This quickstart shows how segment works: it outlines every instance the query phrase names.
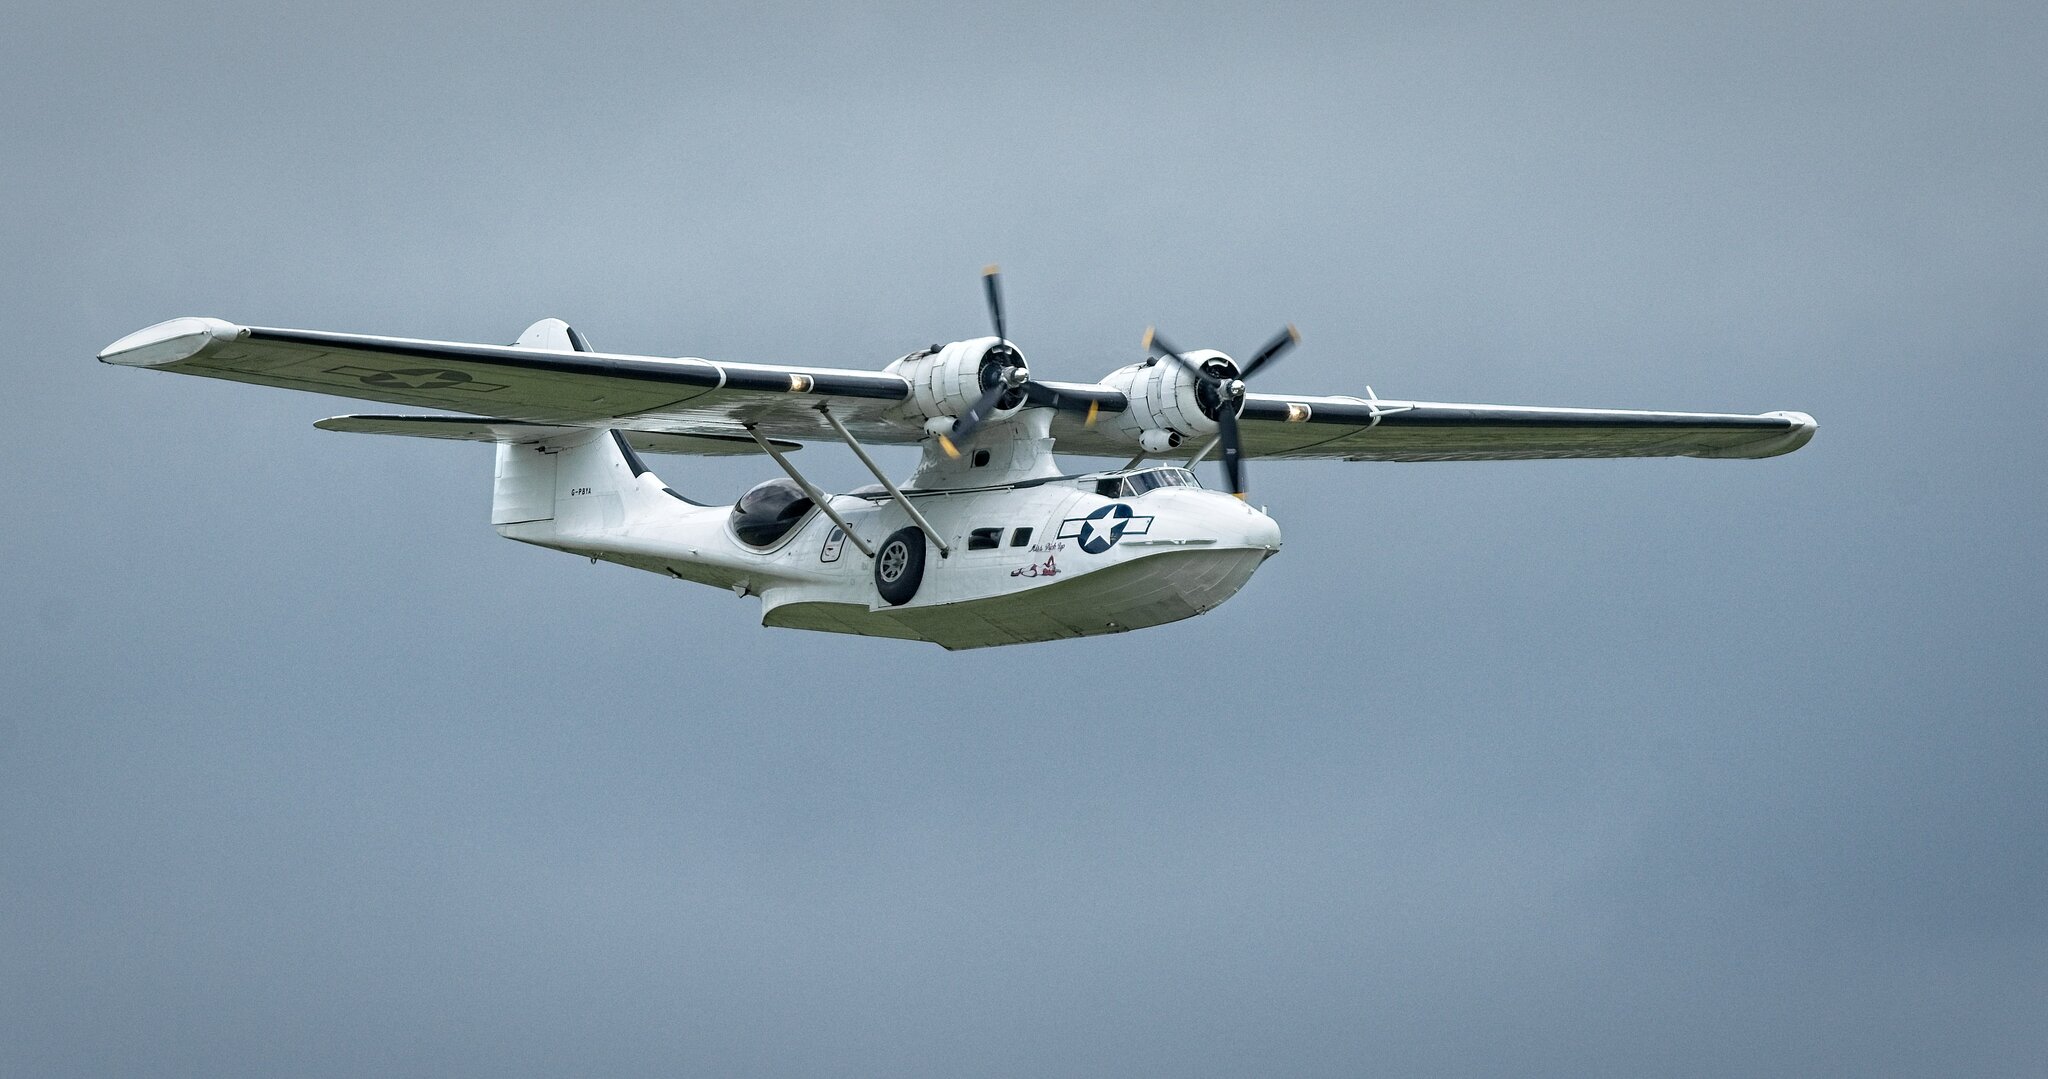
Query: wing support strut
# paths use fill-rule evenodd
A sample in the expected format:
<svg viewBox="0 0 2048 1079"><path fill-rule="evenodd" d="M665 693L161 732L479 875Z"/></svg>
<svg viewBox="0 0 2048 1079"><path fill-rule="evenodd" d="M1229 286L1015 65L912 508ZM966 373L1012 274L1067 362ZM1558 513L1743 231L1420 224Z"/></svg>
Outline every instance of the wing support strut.
<svg viewBox="0 0 2048 1079"><path fill-rule="evenodd" d="M922 514L870 456L856 438L830 410L828 402L821 402L817 407L819 411L863 464L911 519L940 550L942 557L950 557L950 548Z"/></svg>
<svg viewBox="0 0 2048 1079"><path fill-rule="evenodd" d="M1378 397L1371 386L1367 384L1367 406L1370 418L1368 429L1376 427L1384 416L1391 414L1413 410L1415 406L1411 403L1392 406L1385 405Z"/></svg>
<svg viewBox="0 0 2048 1079"><path fill-rule="evenodd" d="M809 482L769 440L763 439L752 422L744 425L749 434L764 452L768 454L805 493L817 507L833 521L862 553L870 559L874 558L874 551L830 504L829 497Z"/></svg>

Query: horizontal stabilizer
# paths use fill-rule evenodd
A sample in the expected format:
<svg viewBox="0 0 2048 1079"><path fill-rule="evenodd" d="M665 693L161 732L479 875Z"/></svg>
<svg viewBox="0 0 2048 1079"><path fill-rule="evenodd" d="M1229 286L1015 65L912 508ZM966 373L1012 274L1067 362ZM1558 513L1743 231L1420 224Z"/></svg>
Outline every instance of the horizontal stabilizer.
<svg viewBox="0 0 2048 1079"><path fill-rule="evenodd" d="M535 443L562 436L585 428L527 423L511 420L478 417L391 415L350 415L325 418L314 425L320 429L339 432L396 435L493 443ZM645 453L713 456L758 454L762 452L752 438L741 435L678 434L620 429L620 433L634 450ZM779 451L787 453L801 448L797 443L769 440Z"/></svg>

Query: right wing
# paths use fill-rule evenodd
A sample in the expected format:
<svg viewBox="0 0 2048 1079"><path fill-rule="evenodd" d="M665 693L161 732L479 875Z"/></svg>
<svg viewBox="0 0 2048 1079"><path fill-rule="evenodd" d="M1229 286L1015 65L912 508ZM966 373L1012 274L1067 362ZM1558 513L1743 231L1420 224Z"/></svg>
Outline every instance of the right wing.
<svg viewBox="0 0 2048 1079"><path fill-rule="evenodd" d="M910 395L909 383L894 374L858 370L724 363L692 358L659 358L548 348L462 343L237 325L214 319L181 317L130 334L100 352L101 361L397 404L508 418L509 422L581 427L630 428L654 433L752 440L746 430L757 426L764 436L798 440L836 436L817 408L829 401L836 416L865 441L912 445L926 436L922 428L893 414Z"/></svg>

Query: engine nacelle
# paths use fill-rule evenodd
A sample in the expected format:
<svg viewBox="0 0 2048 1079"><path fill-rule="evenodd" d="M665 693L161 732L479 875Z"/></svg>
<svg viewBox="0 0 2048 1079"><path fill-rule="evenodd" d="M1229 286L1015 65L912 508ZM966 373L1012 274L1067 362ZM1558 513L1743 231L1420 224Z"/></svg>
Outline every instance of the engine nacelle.
<svg viewBox="0 0 2048 1079"><path fill-rule="evenodd" d="M1024 359L1014 346L996 337L983 337L919 351L891 363L885 370L904 378L911 386L911 396L902 407L905 417L929 428L934 422L961 416L989 389L1009 376L1015 386L999 398L989 421L1005 419L1019 411L1027 398L1022 379L1008 374L1012 369L1029 373Z"/></svg>
<svg viewBox="0 0 2048 1079"><path fill-rule="evenodd" d="M1219 431L1216 417L1223 404L1222 397L1213 385L1205 384L1180 364L1163 358L1114 370L1102 382L1125 393L1129 406L1112 420L1114 427L1148 452L1160 452L1184 440L1209 438ZM1208 373L1227 382L1238 378L1238 367L1228 355L1215 350L1195 350L1184 355ZM1242 410L1241 397L1229 406Z"/></svg>

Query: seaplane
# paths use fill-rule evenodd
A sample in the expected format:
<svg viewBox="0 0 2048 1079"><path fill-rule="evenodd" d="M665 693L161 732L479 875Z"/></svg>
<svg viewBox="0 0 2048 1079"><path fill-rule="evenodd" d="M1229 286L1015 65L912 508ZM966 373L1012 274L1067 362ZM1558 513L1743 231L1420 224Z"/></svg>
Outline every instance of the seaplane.
<svg viewBox="0 0 2048 1079"><path fill-rule="evenodd" d="M1815 435L1815 419L1799 411L1735 414L1448 403L1363 397L1249 392L1300 339L1291 325L1241 363L1218 349L1181 350L1148 329L1141 358L1089 384L1038 380L1007 331L999 272L991 266L982 275L992 335L916 348L878 371L601 353L563 320L541 319L508 346L243 325L208 317L177 317L125 335L98 354L102 362L435 410L433 414L353 414L317 421L322 430L491 443L496 447L490 523L503 537L758 598L765 626L909 639L961 650L1124 632L1200 616L1232 597L1281 546L1280 525L1247 499L1247 461L1318 460L1417 462L1643 457L1759 459L1796 451ZM764 455L782 473L749 489L730 507L696 503L651 471L643 455ZM836 495L819 490L790 459L806 443L838 442L874 476L874 484ZM919 445L918 467L899 483L874 462L868 445ZM1214 453L1223 488L1204 488L1194 471ZM1061 465L1058 455L1109 465L1079 472Z"/></svg>

